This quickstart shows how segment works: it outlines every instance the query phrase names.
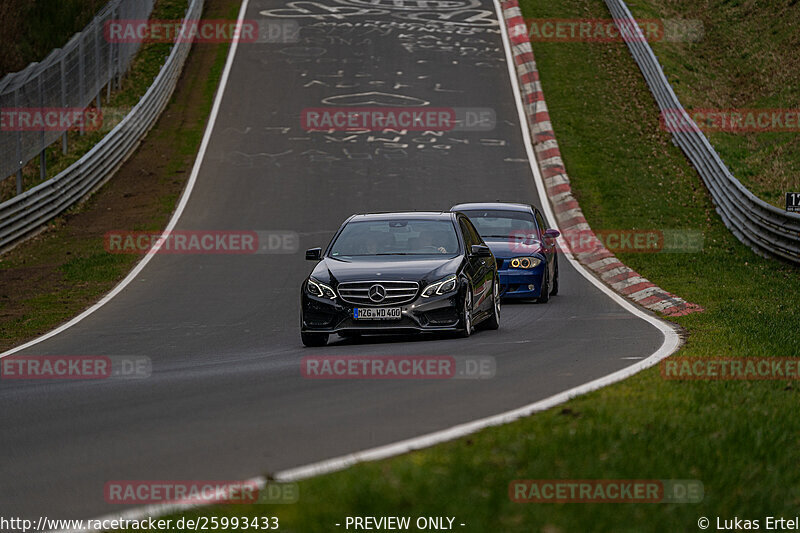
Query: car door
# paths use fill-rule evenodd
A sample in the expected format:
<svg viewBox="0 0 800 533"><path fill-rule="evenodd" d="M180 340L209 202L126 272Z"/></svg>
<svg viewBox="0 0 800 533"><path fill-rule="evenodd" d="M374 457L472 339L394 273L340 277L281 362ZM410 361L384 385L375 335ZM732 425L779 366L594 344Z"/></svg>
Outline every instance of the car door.
<svg viewBox="0 0 800 533"><path fill-rule="evenodd" d="M538 209L535 209L535 217L538 228L540 240L542 243L544 253L547 265L549 277L549 286L551 286L554 278L554 272L555 268L554 264L556 251L556 239L549 237L545 237L544 233L548 228L541 213Z"/></svg>
<svg viewBox="0 0 800 533"><path fill-rule="evenodd" d="M479 262L477 257L472 254L471 250L472 244L477 244L474 240L473 236L469 230L469 224L465 217L459 215L458 219L459 227L465 247L465 257L466 263L464 272L469 281L473 304L473 309L477 309L476 305L478 296L475 291L477 287L476 282L479 277Z"/></svg>
<svg viewBox="0 0 800 533"><path fill-rule="evenodd" d="M493 288L495 266L493 257L480 257L471 253L471 245L486 245L470 221L465 217L460 217L460 222L466 243L467 243L468 262L472 271L473 295L474 309L482 311L490 311L492 308L491 296Z"/></svg>

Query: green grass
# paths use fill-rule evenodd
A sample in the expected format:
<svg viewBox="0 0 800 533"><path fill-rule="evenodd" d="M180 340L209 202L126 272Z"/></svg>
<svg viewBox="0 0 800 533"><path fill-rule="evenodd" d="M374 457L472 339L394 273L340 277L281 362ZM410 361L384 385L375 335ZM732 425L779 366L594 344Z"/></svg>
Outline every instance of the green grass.
<svg viewBox="0 0 800 533"><path fill-rule="evenodd" d="M785 108L797 110L800 99L800 19L800 4L794 1L772 2L757 6L754 2L733 2L729 0L644 0L630 3L631 10L636 18L684 18L702 21L705 32L704 38L696 42L654 42L652 46L684 107L706 109L762 109ZM785 207L784 192L800 191L800 132L729 133L709 132L708 137L735 176L754 193L776 206Z"/></svg>
<svg viewBox="0 0 800 533"><path fill-rule="evenodd" d="M0 57L0 77L10 72L16 72L26 67L29 63L41 61L54 49L62 47L76 32L80 31L89 23L108 0L3 0L0 10L0 49L4 50Z"/></svg>
<svg viewBox="0 0 800 533"><path fill-rule="evenodd" d="M101 251L91 254L85 256L77 257L63 264L60 268L63 273L63 278L65 281L78 283L91 282L101 282L118 277L122 272L124 268L128 267L129 259L123 255L111 254L104 251L98 247ZM93 242L95 246L102 243Z"/></svg>
<svg viewBox="0 0 800 533"><path fill-rule="evenodd" d="M49 228L43 236L23 244L0 259L0 269L29 268L26 272L37 275L40 271L46 273L56 265L57 279L46 280L43 285L35 277L29 281L37 290L23 301L24 315L0 322L0 345L11 346L41 334L70 319L106 293L128 273L141 256L135 255L105 253L102 235L88 236L80 232L69 232L69 216L93 208L96 203L96 195L49 223ZM165 143L174 148L162 175L153 178L161 181L178 179L179 175L187 175L193 162L193 155L197 152L227 55L228 44L221 44L217 48L212 67L202 76L202 99L192 122L161 121L148 135L148 141ZM178 193L171 193L152 198L156 208L155 213L139 220L137 224L129 229L135 231L159 231L165 226L178 201ZM188 104L184 101L173 99L166 110L180 116ZM137 58L137 72L152 72L155 66L142 64L154 60L151 56ZM7 296L0 290L0 314L5 309ZM146 75L132 77L131 83L142 83ZM126 92L118 98L132 98L132 92ZM228 16L235 16L237 11L233 8ZM113 180L104 186L113 187Z"/></svg>
<svg viewBox="0 0 800 533"><path fill-rule="evenodd" d="M800 501L797 466L800 461L800 384L783 382L666 382L655 367L627 380L523 420L425 450L300 482L300 502L283 506L221 506L193 511L186 515L279 516L283 532L332 531L348 516L455 516L465 531L696 531L699 517L747 518L763 520L767 516L795 517ZM659 125L657 107L623 44L537 43L535 51L553 123L574 188L592 228L681 228L704 231L705 241L702 254L628 254L620 259L660 286L706 308L705 312L674 319L690 333L678 357L800 356L800 279L796 267L758 257L737 241L721 223L699 178ZM705 486L705 500L698 504L518 504L508 501L508 484L515 479L559 479L699 479ZM602 0L563 0L559 2L522 1L527 17L609 18Z"/></svg>
<svg viewBox="0 0 800 533"><path fill-rule="evenodd" d="M52 178L78 160L100 141L129 111L145 93L159 72L170 51L171 43L143 43L132 63L130 70L122 80L119 90L113 91L109 99L105 90L101 90L101 110L103 114L103 123L101 129L81 134L77 131L68 133L68 152L63 154L61 141L55 142L46 149L46 179ZM182 19L188 4L188 0L157 0L150 19L170 20ZM43 182L40 172L41 166L38 157L30 161L23 169L23 189L27 190ZM0 201L5 201L16 195L15 181L13 177L0 182Z"/></svg>

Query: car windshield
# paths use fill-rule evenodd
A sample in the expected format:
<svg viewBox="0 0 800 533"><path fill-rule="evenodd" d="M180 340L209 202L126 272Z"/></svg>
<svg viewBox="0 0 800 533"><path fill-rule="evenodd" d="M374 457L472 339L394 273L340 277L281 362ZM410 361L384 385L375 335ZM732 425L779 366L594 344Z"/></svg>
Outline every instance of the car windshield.
<svg viewBox="0 0 800 533"><path fill-rule="evenodd" d="M459 244L454 225L450 220L408 219L387 219L351 222L345 226L331 247L330 257L397 255L456 255L459 251Z"/></svg>
<svg viewBox="0 0 800 533"><path fill-rule="evenodd" d="M537 234L536 225L532 214L526 212L516 211L486 210L461 211L467 215L483 239L514 239L522 236L535 238Z"/></svg>

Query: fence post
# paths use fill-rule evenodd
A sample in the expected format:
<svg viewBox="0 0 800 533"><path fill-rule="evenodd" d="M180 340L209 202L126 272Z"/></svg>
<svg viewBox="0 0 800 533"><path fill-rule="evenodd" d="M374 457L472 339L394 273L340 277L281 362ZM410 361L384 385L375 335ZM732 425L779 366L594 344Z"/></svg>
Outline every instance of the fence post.
<svg viewBox="0 0 800 533"><path fill-rule="evenodd" d="M66 69L65 62L66 54L63 54L60 63L61 85L61 101L62 109L66 110L67 104L67 98L66 94L67 90L66 81ZM62 139L62 152L65 156L68 151L68 133L69 129L67 129L63 132Z"/></svg>
<svg viewBox="0 0 800 533"><path fill-rule="evenodd" d="M46 150L45 127L43 124L41 131L41 136L40 134L41 141L40 164L40 178L43 182L46 178ZM44 106L43 93L42 80L43 76L39 75L37 78L38 82L39 102L39 109L41 113Z"/></svg>
<svg viewBox="0 0 800 533"><path fill-rule="evenodd" d="M99 113L101 110L101 98L102 86L100 83L101 78L100 75L100 57L98 33L98 25L94 23L93 33L94 37L95 72L95 90L97 91L95 99L96 99L96 106ZM95 19L96 22L99 19Z"/></svg>
<svg viewBox="0 0 800 533"><path fill-rule="evenodd" d="M113 22L117 17L117 8L115 7L109 20L104 25L104 30L103 35L108 44L108 61L107 94L107 103L111 96L112 83L114 79L115 75L113 61L114 44L107 36L105 29L108 22Z"/></svg>
<svg viewBox="0 0 800 533"><path fill-rule="evenodd" d="M80 32L78 40L79 46L79 51L78 55L79 59L79 107L84 108L85 88L85 74L84 51L84 40L85 32ZM80 129L80 134L82 137L85 133L84 123L81 120Z"/></svg>
<svg viewBox="0 0 800 533"><path fill-rule="evenodd" d="M119 41L116 45L116 65L115 86L117 91L121 90L121 81L124 73L122 67L123 43ZM127 6L120 1L118 15L117 14L119 20L122 16L127 18L127 12L124 12Z"/></svg>
<svg viewBox="0 0 800 533"><path fill-rule="evenodd" d="M18 126L16 136L16 148L18 169L16 175L16 194L18 195L22 193L23 187L23 175L22 168L23 164L22 159L22 131ZM19 109L19 86L14 91L14 96L15 108Z"/></svg>

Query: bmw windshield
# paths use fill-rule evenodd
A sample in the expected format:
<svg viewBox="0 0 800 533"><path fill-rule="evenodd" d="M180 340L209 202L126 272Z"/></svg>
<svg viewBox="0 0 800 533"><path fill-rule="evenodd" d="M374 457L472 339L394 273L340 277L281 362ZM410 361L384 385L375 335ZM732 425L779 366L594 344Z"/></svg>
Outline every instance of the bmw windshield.
<svg viewBox="0 0 800 533"><path fill-rule="evenodd" d="M432 255L445 257L454 256L461 251L455 228L450 220L410 219L387 219L383 220L355 221L346 225L332 244L329 256L334 258L351 257L407 255L413 256Z"/></svg>
<svg viewBox="0 0 800 533"><path fill-rule="evenodd" d="M522 236L535 236L537 232L536 224L532 215L526 212L505 210L466 210L462 213L467 215L483 239L507 239Z"/></svg>

